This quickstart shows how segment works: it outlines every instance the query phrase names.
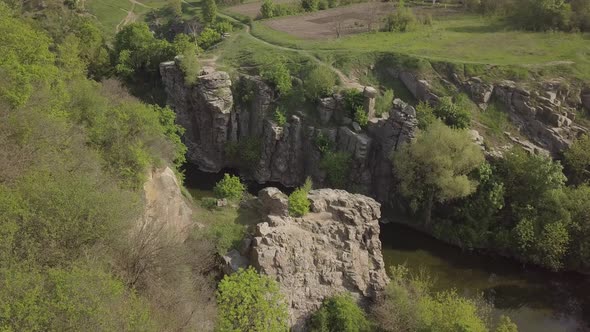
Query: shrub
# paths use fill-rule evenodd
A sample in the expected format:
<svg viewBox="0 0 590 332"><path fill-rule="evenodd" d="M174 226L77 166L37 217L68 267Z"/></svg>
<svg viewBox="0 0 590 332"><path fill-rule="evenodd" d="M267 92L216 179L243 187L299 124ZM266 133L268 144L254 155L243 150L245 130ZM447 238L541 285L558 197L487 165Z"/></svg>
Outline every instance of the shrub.
<svg viewBox="0 0 590 332"><path fill-rule="evenodd" d="M364 128L367 126L369 119L367 114L362 106L358 106L356 109L354 117L354 121L356 121L360 126Z"/></svg>
<svg viewBox="0 0 590 332"><path fill-rule="evenodd" d="M249 268L230 275L226 275L219 284L217 296L218 310L218 327L220 331L288 331L288 314L287 307L279 290L279 286L274 280L267 276L258 274L253 268Z"/></svg>
<svg viewBox="0 0 590 332"><path fill-rule="evenodd" d="M192 43L192 47L189 47L183 51L181 60L180 61L180 68L184 74L185 82L189 85L194 85L197 81L201 70L199 61L197 57L197 50L196 46Z"/></svg>
<svg viewBox="0 0 590 332"><path fill-rule="evenodd" d="M332 142L321 132L319 133L318 133L314 140L314 142L316 146L320 152L325 153L331 150L332 146Z"/></svg>
<svg viewBox="0 0 590 332"><path fill-rule="evenodd" d="M216 208L217 206L217 199L213 197L203 197L201 200L201 205L202 207L210 210Z"/></svg>
<svg viewBox="0 0 590 332"><path fill-rule="evenodd" d="M281 107L277 107L275 110L274 115L274 121L281 127L285 125L287 121L285 112Z"/></svg>
<svg viewBox="0 0 590 332"><path fill-rule="evenodd" d="M274 17L275 13L275 5L273 1L271 0L264 0L261 6L260 11L262 18L270 18Z"/></svg>
<svg viewBox="0 0 590 332"><path fill-rule="evenodd" d="M290 194L288 199L289 203L289 214L292 216L299 217L303 216L309 212L310 203L307 197L308 193L312 188L312 183L310 178L307 178L303 186L298 188Z"/></svg>
<svg viewBox="0 0 590 332"><path fill-rule="evenodd" d="M207 49L221 41L221 34L215 30L211 28L205 28L201 33L197 39L197 42L199 46L203 49Z"/></svg>
<svg viewBox="0 0 590 332"><path fill-rule="evenodd" d="M436 119L433 108L430 105L430 104L422 100L416 107L416 114L418 122L418 129L426 130L430 124L437 120Z"/></svg>
<svg viewBox="0 0 590 332"><path fill-rule="evenodd" d="M362 92L357 89L346 89L343 93L345 108L348 114L352 118L354 118L357 109L364 106L364 96Z"/></svg>
<svg viewBox="0 0 590 332"><path fill-rule="evenodd" d="M244 192L246 188L238 176L235 176L225 173L223 179L216 184L214 188L214 192L218 198L238 199L242 198Z"/></svg>
<svg viewBox="0 0 590 332"><path fill-rule="evenodd" d="M256 165L260 158L261 150L261 140L256 137L249 137L243 139L238 142L228 142L225 148L225 152L229 159L235 164L239 166L249 170L253 169Z"/></svg>
<svg viewBox="0 0 590 332"><path fill-rule="evenodd" d="M394 99L394 92L392 89L388 89L382 94L384 95L379 96L376 101L375 110L377 116L380 116L390 111L392 107L392 103Z"/></svg>
<svg viewBox="0 0 590 332"><path fill-rule="evenodd" d="M554 29L559 29L564 30L569 28L570 24L570 19L572 14L570 4L563 0L520 0L516 2L515 10L510 18L515 26L529 30L544 31Z"/></svg>
<svg viewBox="0 0 590 332"><path fill-rule="evenodd" d="M336 83L336 75L328 68L324 66L315 66L308 72L304 80L305 92L306 96L311 100L316 100L319 98L329 95L332 91Z"/></svg>
<svg viewBox="0 0 590 332"><path fill-rule="evenodd" d="M458 103L454 103L451 97L444 97L440 99L439 103L434 110L434 115L443 121L447 125L453 128L458 129L465 129L469 127L471 119L469 111L464 108L465 107L460 107Z"/></svg>
<svg viewBox="0 0 590 332"><path fill-rule="evenodd" d="M301 0L301 7L302 7L304 11L309 12L317 11L319 7L319 0Z"/></svg>
<svg viewBox="0 0 590 332"><path fill-rule="evenodd" d="M464 331L477 332L488 332L490 327L485 324L491 320L487 315L487 311L480 301L459 296L454 290L436 293L432 292L432 278L426 274L411 275L405 266L391 267L392 279L385 292L385 299L375 307L373 313L380 327L386 331L427 331L450 332Z"/></svg>
<svg viewBox="0 0 590 332"><path fill-rule="evenodd" d="M410 30L415 24L417 20L411 8L406 8L400 0L400 6L392 13L386 16L384 20L385 22L384 30L390 32L405 32Z"/></svg>
<svg viewBox="0 0 590 332"><path fill-rule="evenodd" d="M348 294L343 294L324 300L319 310L313 314L310 320L310 331L315 332L357 332L370 331L370 324L363 310L357 304L353 298Z"/></svg>
<svg viewBox="0 0 590 332"><path fill-rule="evenodd" d="M267 59L267 64L263 64L261 72L261 76L266 80L272 83L276 88L281 95L286 95L291 91L292 87L291 76L289 70L286 65L284 61L280 59L273 61Z"/></svg>
<svg viewBox="0 0 590 332"><path fill-rule="evenodd" d="M219 20L213 25L213 29L220 33L221 34L228 33L233 31L233 27L232 23L226 20Z"/></svg>
<svg viewBox="0 0 590 332"><path fill-rule="evenodd" d="M352 157L351 153L343 152L337 152L329 151L324 154L320 162L320 168L326 172L328 182L333 186L337 188L345 188L348 179L350 164Z"/></svg>

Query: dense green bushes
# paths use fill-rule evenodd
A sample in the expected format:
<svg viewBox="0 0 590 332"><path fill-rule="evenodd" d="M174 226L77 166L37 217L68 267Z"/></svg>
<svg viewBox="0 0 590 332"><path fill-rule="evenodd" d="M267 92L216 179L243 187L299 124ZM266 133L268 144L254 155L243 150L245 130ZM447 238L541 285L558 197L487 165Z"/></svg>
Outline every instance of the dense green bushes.
<svg viewBox="0 0 590 332"><path fill-rule="evenodd" d="M303 79L305 90L306 97L310 99L315 101L319 98L324 97L330 94L336 84L336 76L334 72L328 68L324 66L314 66L306 73Z"/></svg>
<svg viewBox="0 0 590 332"><path fill-rule="evenodd" d="M279 292L279 285L268 276L258 274L252 267L227 276L219 283L217 296L218 308L218 331L225 331L288 331L287 321L288 317L287 307L282 296Z"/></svg>
<svg viewBox="0 0 590 332"><path fill-rule="evenodd" d="M292 87L291 76L290 72L284 60L280 59L273 60L269 60L267 63L263 65L260 71L260 75L266 80L272 83L281 95L285 95L290 92Z"/></svg>
<svg viewBox="0 0 590 332"><path fill-rule="evenodd" d="M241 199L246 188L238 176L234 176L226 173L223 178L215 185L214 190L215 194L220 198L226 198L236 200Z"/></svg>
<svg viewBox="0 0 590 332"><path fill-rule="evenodd" d="M171 254L169 243L160 243L160 234L144 234L145 228L131 232L143 214L140 189L153 167L183 161L185 148L180 141L181 129L174 123L175 115L170 109L144 104L132 97L113 79L98 83L85 78L86 74L97 77L89 65L98 63L104 46L100 35L92 36L97 27L87 26L81 31L69 29L77 26L64 19L62 27L44 31L39 28L53 24L52 18L41 14L34 27L28 24L33 20L24 19L9 10L0 1L0 48L5 56L0 61L1 80L0 101L0 236L0 330L110 330L149 331L162 330L170 317L166 311L179 308L173 304L165 310L160 303L146 303L146 298L159 298L166 302L171 291L166 283L177 286L198 276L187 277L178 270L193 271L191 267L179 263L177 253ZM140 61L122 63L135 71L154 59L149 54L147 63L133 43L150 40L141 29L128 31L115 43L125 47L130 58ZM160 264L164 252L174 258L174 283L168 273L173 270ZM183 298L183 308L191 308L196 300ZM152 250L151 244L158 244L158 250L147 254L141 250ZM186 318L185 312L175 311L175 316ZM149 243L142 242L140 236L149 236ZM91 36L77 34L88 30ZM84 20L84 26L92 21Z"/></svg>
<svg viewBox="0 0 590 332"><path fill-rule="evenodd" d="M406 7L403 0L400 0L398 7L394 12L388 15L384 19L384 30L390 32L405 32L410 30L417 23L417 19L413 12L411 8Z"/></svg>
<svg viewBox="0 0 590 332"><path fill-rule="evenodd" d="M339 188L346 188L352 159L352 155L347 152L328 150L322 154L322 158L320 162L320 168L325 171L328 182L332 187Z"/></svg>
<svg viewBox="0 0 590 332"><path fill-rule="evenodd" d="M569 1L557 0L471 0L467 4L468 9L486 14L506 16L515 27L529 30L540 31L554 30L573 31L589 31L590 27L590 0L575 0Z"/></svg>
<svg viewBox="0 0 590 332"><path fill-rule="evenodd" d="M348 294L341 294L324 300L319 310L314 313L310 320L310 331L315 332L367 332L371 331L371 325L364 311L360 308L352 297Z"/></svg>

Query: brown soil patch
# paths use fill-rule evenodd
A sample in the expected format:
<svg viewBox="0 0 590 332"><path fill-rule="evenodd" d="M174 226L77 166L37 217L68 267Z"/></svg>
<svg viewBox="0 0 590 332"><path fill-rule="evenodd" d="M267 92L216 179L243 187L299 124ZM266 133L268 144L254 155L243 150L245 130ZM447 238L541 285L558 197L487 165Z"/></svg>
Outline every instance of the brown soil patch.
<svg viewBox="0 0 590 332"><path fill-rule="evenodd" d="M320 39L333 38L337 37L338 31L341 36L365 32L369 31L370 26L374 30L379 28L382 23L382 18L395 10L396 3L368 2L343 7L335 8L298 16L291 16L264 21L264 24L273 29L291 34L297 37L305 39ZM455 10L449 9L435 8L427 7L414 7L413 9L417 16L429 14L433 16L442 16L450 14Z"/></svg>
<svg viewBox="0 0 590 332"><path fill-rule="evenodd" d="M248 16L254 19L254 18L258 17L262 3L262 1L257 1L255 2L245 3L228 8L228 11L243 15ZM288 3L294 3L299 1L297 0L275 0L273 1L275 4Z"/></svg>

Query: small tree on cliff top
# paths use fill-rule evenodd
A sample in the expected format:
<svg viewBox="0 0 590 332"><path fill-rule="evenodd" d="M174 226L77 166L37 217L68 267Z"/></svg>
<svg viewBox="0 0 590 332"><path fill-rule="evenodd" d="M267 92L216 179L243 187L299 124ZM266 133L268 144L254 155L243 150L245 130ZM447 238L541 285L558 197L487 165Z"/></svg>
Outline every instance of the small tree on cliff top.
<svg viewBox="0 0 590 332"><path fill-rule="evenodd" d="M252 267L246 270L241 269L236 273L225 276L219 285L217 297L218 307L218 331L258 332L262 331L283 332L288 330L288 313L286 304L279 290L279 284L268 276L258 274Z"/></svg>
<svg viewBox="0 0 590 332"><path fill-rule="evenodd" d="M289 195L289 214L292 216L301 217L308 213L310 208L310 203L307 197L308 193L312 188L312 182L310 178L307 178L303 186L298 188Z"/></svg>

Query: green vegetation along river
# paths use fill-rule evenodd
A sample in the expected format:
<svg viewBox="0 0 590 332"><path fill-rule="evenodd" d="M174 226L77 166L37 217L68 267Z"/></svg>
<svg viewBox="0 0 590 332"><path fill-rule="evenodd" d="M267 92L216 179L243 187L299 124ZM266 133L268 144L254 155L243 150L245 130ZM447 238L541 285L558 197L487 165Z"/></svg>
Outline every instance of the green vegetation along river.
<svg viewBox="0 0 590 332"><path fill-rule="evenodd" d="M455 288L461 296L474 296L483 293L484 297L493 304L496 315L505 314L518 324L520 332L555 332L586 331L590 330L590 280L582 275L570 273L552 273L538 268L523 266L509 259L467 252L446 244L427 235L399 223L389 223L381 227L381 235L384 259L387 266L403 264L415 272L426 271L435 278L435 287L441 290Z"/></svg>
<svg viewBox="0 0 590 332"><path fill-rule="evenodd" d="M483 293L485 299L492 303L495 315L506 314L518 325L520 332L557 332L590 331L590 278L576 273L552 273L536 267L524 266L510 259L461 250L402 224L392 222L381 226L381 236L385 265L390 266L404 264L412 271L419 272L423 270L435 278L435 286L437 290L456 289L461 296L476 296ZM216 182L223 177L223 172L214 174L202 172L193 166L187 166L185 184L196 199L212 195L212 189ZM291 190L277 184L266 184L248 183L248 191L255 196L261 188L272 185L286 191ZM384 212L386 219L395 220L388 212Z"/></svg>

